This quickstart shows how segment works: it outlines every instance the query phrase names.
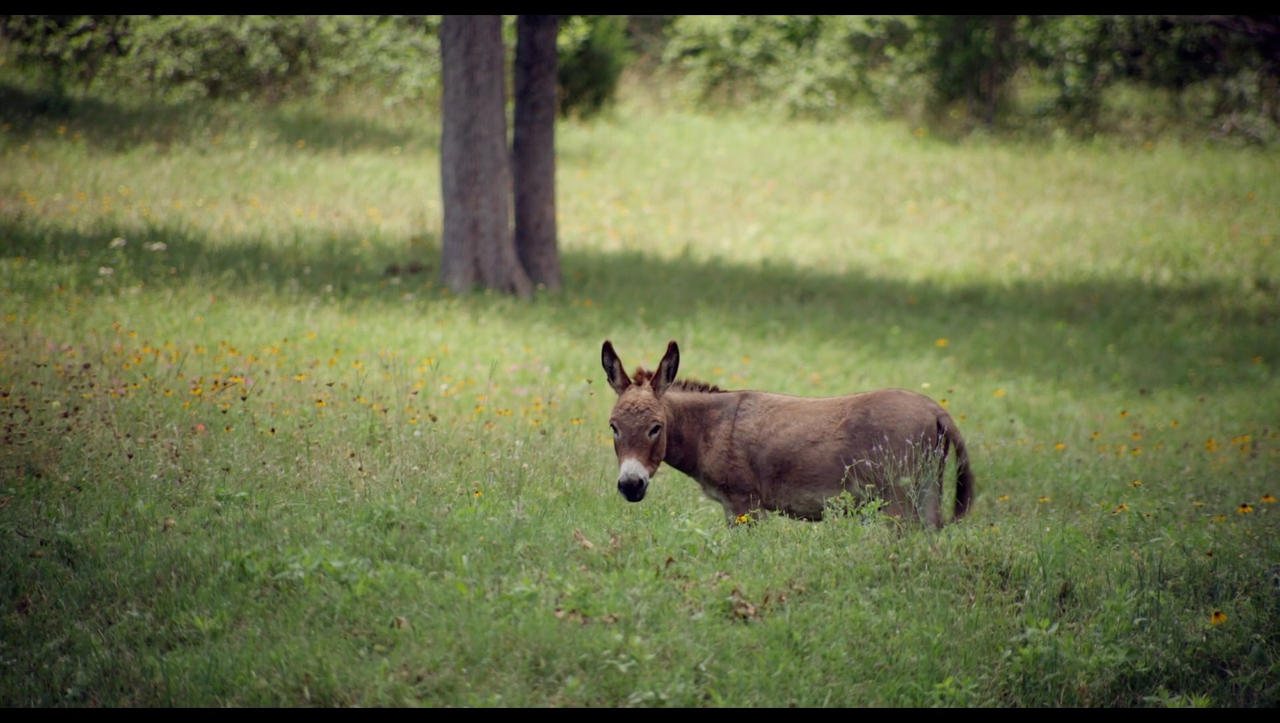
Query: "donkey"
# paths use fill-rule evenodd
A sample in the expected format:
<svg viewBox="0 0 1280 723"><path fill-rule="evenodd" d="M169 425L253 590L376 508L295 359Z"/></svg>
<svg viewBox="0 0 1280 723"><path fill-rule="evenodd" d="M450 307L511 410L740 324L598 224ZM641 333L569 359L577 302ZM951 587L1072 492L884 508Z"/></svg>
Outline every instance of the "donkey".
<svg viewBox="0 0 1280 723"><path fill-rule="evenodd" d="M758 391L729 391L691 380L675 381L680 356L676 341L671 341L655 373L640 368L629 378L610 341L603 342L602 361L609 384L619 396L609 418L619 465L618 490L629 502L641 502L662 461L696 480L707 497L720 503L730 524L758 517L764 511L776 511L798 519L821 520L827 501L847 490L858 500L883 499L888 513L905 520L917 515L934 528L942 527L941 495L945 462L951 445L957 452L957 484L953 520L964 517L974 497L974 480L964 442L949 414L929 397L908 390L888 389L832 398L805 398Z"/></svg>

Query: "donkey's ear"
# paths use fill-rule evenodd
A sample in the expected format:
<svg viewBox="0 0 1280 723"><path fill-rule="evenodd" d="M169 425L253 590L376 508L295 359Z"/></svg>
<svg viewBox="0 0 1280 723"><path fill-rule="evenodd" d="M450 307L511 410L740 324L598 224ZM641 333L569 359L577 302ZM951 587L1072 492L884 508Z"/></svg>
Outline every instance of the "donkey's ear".
<svg viewBox="0 0 1280 723"><path fill-rule="evenodd" d="M670 341L666 352L656 372L651 379L651 384L656 396L661 396L675 380L679 364L679 350L676 341Z"/></svg>
<svg viewBox="0 0 1280 723"><path fill-rule="evenodd" d="M602 364L607 376L607 381L617 394L621 395L632 383L625 371L623 366L610 341L606 340L603 345L602 352Z"/></svg>

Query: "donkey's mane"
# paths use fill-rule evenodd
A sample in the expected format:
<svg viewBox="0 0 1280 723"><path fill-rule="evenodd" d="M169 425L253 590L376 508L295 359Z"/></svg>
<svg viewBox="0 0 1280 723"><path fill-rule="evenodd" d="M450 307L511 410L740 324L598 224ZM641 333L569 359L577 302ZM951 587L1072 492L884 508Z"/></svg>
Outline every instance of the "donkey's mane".
<svg viewBox="0 0 1280 723"><path fill-rule="evenodd" d="M673 382L670 388L688 392L719 393L724 391L717 386L696 380L690 379L681 379ZM642 368L637 368L632 377L633 383L639 385L646 383L656 374Z"/></svg>

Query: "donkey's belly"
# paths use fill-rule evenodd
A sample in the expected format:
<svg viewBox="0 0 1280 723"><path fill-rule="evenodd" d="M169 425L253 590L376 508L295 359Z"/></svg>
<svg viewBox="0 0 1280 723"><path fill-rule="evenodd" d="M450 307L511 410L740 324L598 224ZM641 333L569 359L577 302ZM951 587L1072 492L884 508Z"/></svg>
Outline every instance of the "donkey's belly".
<svg viewBox="0 0 1280 723"><path fill-rule="evenodd" d="M695 478L704 494L708 498L720 504L725 508L727 512L734 506L734 502L726 492L717 485L707 480Z"/></svg>
<svg viewBox="0 0 1280 723"><path fill-rule="evenodd" d="M886 498L891 504L897 502L897 490L891 485L886 486L882 477L882 467L866 460L851 463L812 465L806 468L791 468L769 480L763 480L764 507L801 519L821 520L828 501L847 491L858 501L863 502L877 498Z"/></svg>
<svg viewBox="0 0 1280 723"><path fill-rule="evenodd" d="M814 490L794 490L765 505L766 509L779 512L795 518L807 520L821 520L828 499L837 495L838 489L834 492Z"/></svg>
<svg viewBox="0 0 1280 723"><path fill-rule="evenodd" d="M802 471L793 469L788 474L763 481L763 501L766 508L798 518L812 520L821 520L828 500L839 495L843 491L841 470L835 469L811 469Z"/></svg>

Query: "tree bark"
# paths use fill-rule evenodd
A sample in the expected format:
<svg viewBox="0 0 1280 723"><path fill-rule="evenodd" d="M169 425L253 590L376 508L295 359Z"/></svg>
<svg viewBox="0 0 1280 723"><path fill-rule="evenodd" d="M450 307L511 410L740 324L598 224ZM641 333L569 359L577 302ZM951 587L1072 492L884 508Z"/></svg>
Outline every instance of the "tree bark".
<svg viewBox="0 0 1280 723"><path fill-rule="evenodd" d="M514 181L515 243L521 264L533 282L549 289L561 287L561 274L557 248L555 186L555 145L554 140L557 97L557 38L559 17L554 15L519 15L517 22L517 43L514 76L515 105L512 162Z"/></svg>
<svg viewBox="0 0 1280 723"><path fill-rule="evenodd" d="M506 140L504 56L500 16L446 16L441 27L443 102L441 157L443 209L442 258L442 282L458 294L467 291L477 282L494 289L529 297L533 287L518 258L509 223L511 172Z"/></svg>

